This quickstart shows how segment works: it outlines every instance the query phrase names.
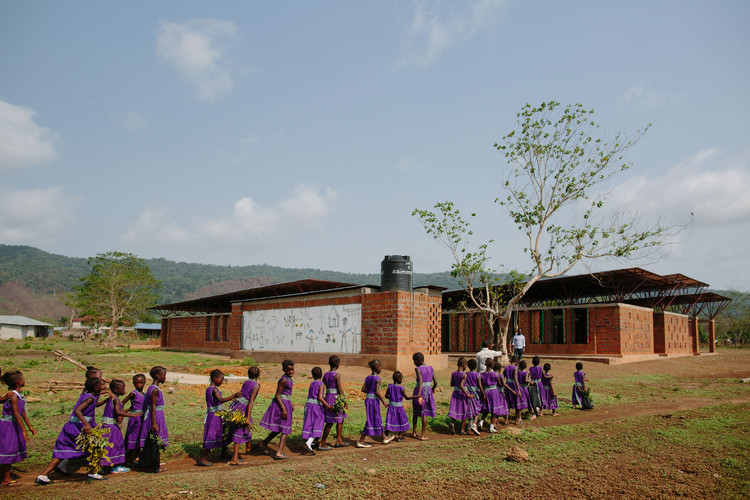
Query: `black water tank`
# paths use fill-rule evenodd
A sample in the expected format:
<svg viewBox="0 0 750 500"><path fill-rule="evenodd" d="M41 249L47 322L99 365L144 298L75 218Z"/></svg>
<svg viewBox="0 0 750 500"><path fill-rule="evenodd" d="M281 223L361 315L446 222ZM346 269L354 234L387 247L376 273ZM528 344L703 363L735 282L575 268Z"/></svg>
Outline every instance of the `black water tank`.
<svg viewBox="0 0 750 500"><path fill-rule="evenodd" d="M409 256L393 255L386 256L381 263L381 291L412 291L412 263Z"/></svg>

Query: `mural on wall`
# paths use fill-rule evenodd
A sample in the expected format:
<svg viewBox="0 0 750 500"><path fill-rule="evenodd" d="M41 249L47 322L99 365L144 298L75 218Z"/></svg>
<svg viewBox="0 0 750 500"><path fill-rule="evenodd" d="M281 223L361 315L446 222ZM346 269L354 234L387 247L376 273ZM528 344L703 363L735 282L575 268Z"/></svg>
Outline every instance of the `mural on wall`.
<svg viewBox="0 0 750 500"><path fill-rule="evenodd" d="M243 312L242 331L243 350L254 350L310 352L361 353L361 304L352 304L343 306L321 306L305 308L294 308Z"/></svg>

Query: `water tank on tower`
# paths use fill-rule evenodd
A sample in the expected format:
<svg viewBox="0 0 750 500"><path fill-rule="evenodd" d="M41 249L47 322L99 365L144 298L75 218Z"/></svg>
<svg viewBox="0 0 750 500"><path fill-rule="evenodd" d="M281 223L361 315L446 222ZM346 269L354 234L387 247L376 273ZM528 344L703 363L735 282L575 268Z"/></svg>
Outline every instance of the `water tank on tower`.
<svg viewBox="0 0 750 500"><path fill-rule="evenodd" d="M395 255L387 255L381 263L381 291L412 291L412 263L409 256Z"/></svg>

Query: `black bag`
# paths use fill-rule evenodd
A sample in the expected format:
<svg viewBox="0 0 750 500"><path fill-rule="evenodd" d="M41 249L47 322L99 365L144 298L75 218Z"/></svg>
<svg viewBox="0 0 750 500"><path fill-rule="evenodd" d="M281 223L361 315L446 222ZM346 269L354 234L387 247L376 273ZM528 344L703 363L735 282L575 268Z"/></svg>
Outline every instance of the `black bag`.
<svg viewBox="0 0 750 500"><path fill-rule="evenodd" d="M148 433L146 441L139 458L139 463L140 467L144 468L148 471L155 473L158 473L160 469L160 456L161 440L157 433L153 430Z"/></svg>
<svg viewBox="0 0 750 500"><path fill-rule="evenodd" d="M538 387L536 383L532 383L529 388L530 400L531 405L534 414L538 416L541 409L542 405L538 390Z"/></svg>
<svg viewBox="0 0 750 500"><path fill-rule="evenodd" d="M588 393L583 393L581 399L581 406L582 410L590 410L594 409L594 405Z"/></svg>

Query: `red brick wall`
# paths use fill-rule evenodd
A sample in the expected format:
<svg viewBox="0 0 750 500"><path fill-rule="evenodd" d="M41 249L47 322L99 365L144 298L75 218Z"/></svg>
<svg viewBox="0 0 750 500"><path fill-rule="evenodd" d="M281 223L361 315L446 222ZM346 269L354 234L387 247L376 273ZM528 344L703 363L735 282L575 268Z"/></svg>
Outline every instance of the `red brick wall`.
<svg viewBox="0 0 750 500"><path fill-rule="evenodd" d="M187 316L162 318L162 325L161 346L171 348L187 350L229 351L231 344L231 338L228 333L231 325L230 316L226 314L218 315Z"/></svg>
<svg viewBox="0 0 750 500"><path fill-rule="evenodd" d="M573 344L573 307L564 308L565 324L565 343L551 343L552 310L561 308L553 308L540 310L544 316L544 343L530 343L532 329L538 327L531 322L537 322L538 310L519 310L519 325L527 339L526 351L535 354L559 354L620 355L654 353L652 310L621 304L613 304L600 306L588 306L589 344Z"/></svg>
<svg viewBox="0 0 750 500"><path fill-rule="evenodd" d="M692 343L692 337L690 331L690 319L684 315L666 312L654 312L654 349L656 353L665 354L689 354L693 352Z"/></svg>
<svg viewBox="0 0 750 500"><path fill-rule="evenodd" d="M621 354L625 355L630 354L654 354L653 310L623 304L619 304Z"/></svg>
<svg viewBox="0 0 750 500"><path fill-rule="evenodd" d="M474 312L469 312L465 313L452 313L447 315L450 322L450 352L476 352L480 350L482 341L492 342L494 336L490 331L489 325L482 314Z"/></svg>
<svg viewBox="0 0 750 500"><path fill-rule="evenodd" d="M323 297L314 297L233 304L231 316L223 315L219 322L219 341L214 340L217 330L215 316L170 317L162 320L162 347L179 349L212 350L241 350L242 315L244 311L356 304L362 304L361 337L361 353L366 354L410 355L419 350L426 355L441 354L441 298L439 293L403 292L363 293L358 291L354 294Z"/></svg>
<svg viewBox="0 0 750 500"><path fill-rule="evenodd" d="M401 292L396 291L362 295L362 352L370 354L409 355L419 351L427 355L441 353L441 297L422 293Z"/></svg>

